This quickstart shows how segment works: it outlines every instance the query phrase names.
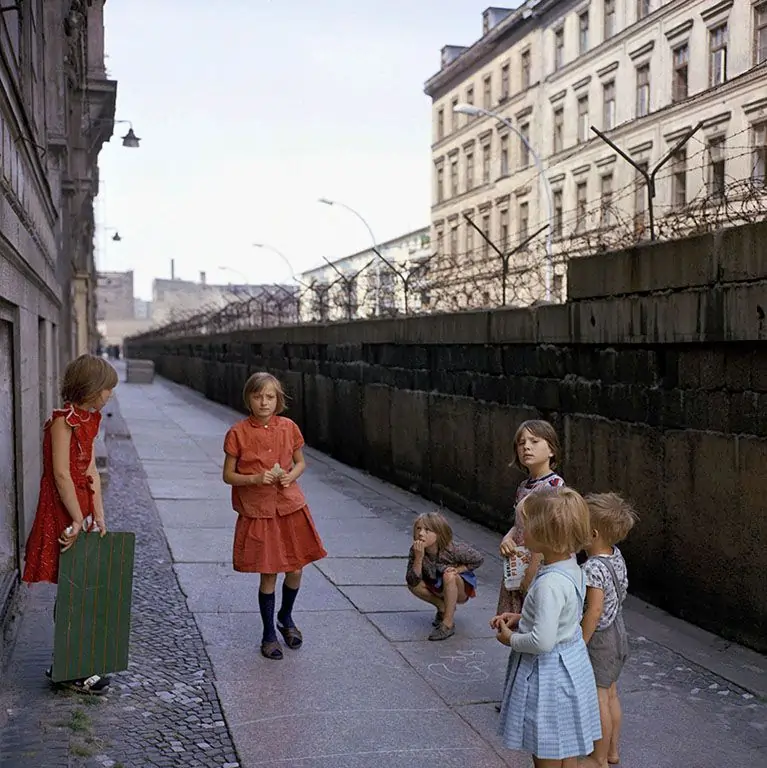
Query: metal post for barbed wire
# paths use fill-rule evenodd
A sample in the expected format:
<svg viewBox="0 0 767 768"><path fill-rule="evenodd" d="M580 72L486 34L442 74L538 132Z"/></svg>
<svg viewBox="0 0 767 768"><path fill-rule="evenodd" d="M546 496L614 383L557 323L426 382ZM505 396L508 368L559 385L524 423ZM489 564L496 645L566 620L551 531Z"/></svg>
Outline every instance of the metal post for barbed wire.
<svg viewBox="0 0 767 768"><path fill-rule="evenodd" d="M506 306L507 284L509 265L511 257L523 249L534 239L549 228L548 222L512 249L504 253L484 233L467 214L463 214L465 219L495 251L501 259L502 269L502 306Z"/></svg>
<svg viewBox="0 0 767 768"><path fill-rule="evenodd" d="M593 126L590 127L591 131L611 147L627 161L638 173L644 177L647 186L650 240L655 241L654 213L655 177L660 169L672 156L678 152L701 127L704 121L700 121L697 125L690 129L667 153L656 165L651 172L641 167L634 160L603 133Z"/></svg>
<svg viewBox="0 0 767 768"><path fill-rule="evenodd" d="M339 280L343 281L347 307L347 320L353 320L352 301L352 290L356 288L356 281L360 274L368 268L376 259L371 259L368 263L356 272L350 277L342 272L331 262L323 256L323 260L339 275Z"/></svg>

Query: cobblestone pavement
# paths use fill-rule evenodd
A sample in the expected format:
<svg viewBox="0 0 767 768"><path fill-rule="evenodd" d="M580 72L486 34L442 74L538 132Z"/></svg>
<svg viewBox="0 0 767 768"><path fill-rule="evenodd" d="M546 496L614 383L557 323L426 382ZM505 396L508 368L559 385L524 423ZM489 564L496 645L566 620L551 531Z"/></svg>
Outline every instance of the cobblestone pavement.
<svg viewBox="0 0 767 768"><path fill-rule="evenodd" d="M212 678L211 664L193 615L189 611L175 575L157 511L149 493L145 476L116 402L109 404L105 421L109 461L109 482L104 494L110 529L136 531L136 543L130 660L128 671L114 675L108 696L88 698L53 690L41 673L49 663L52 644L51 618L53 590L46 587L38 590L47 594L36 598L38 610L26 614L9 665L14 693L2 697L11 711L7 731L4 727L0 767L9 768L74 766L86 768L239 768L239 762L221 710Z"/></svg>

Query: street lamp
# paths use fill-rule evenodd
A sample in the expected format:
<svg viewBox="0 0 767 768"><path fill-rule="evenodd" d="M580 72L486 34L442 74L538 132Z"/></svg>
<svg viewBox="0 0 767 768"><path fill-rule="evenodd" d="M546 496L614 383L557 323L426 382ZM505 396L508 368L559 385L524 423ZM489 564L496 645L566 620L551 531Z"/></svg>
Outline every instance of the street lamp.
<svg viewBox="0 0 767 768"><path fill-rule="evenodd" d="M129 129L126 135L122 136L122 146L128 148L139 148L140 144L139 143L141 139L135 135L131 121L127 120L116 120L113 124L129 124Z"/></svg>
<svg viewBox="0 0 767 768"><path fill-rule="evenodd" d="M218 269L222 271L234 273L235 274L242 278L243 282L246 285L250 283L246 275L242 272L233 268L226 266L219 266Z"/></svg>
<svg viewBox="0 0 767 768"><path fill-rule="evenodd" d="M550 301L553 275L553 263L552 246L554 222L553 196L549 180L546 175L540 158L527 139L508 119L497 113L472 104L460 103L453 108L453 112L474 117L482 115L496 119L504 125L521 140L533 158L537 168L547 196L549 221L546 238L546 250L545 297L546 301Z"/></svg>
<svg viewBox="0 0 767 768"><path fill-rule="evenodd" d="M270 251L279 257L283 261L290 271L291 279L297 282L299 282L296 277L294 268L289 259L280 251L276 248L270 245L261 243L253 243L252 247Z"/></svg>
<svg viewBox="0 0 767 768"><path fill-rule="evenodd" d="M328 198L320 198L318 202L325 205L332 206L336 205L344 208L358 218L363 224L369 232L372 242L372 250L377 253L377 242L371 227L363 216L356 210L344 203L327 199ZM375 275L376 279L375 310L375 315L379 317L380 311L380 264L378 259L376 259Z"/></svg>

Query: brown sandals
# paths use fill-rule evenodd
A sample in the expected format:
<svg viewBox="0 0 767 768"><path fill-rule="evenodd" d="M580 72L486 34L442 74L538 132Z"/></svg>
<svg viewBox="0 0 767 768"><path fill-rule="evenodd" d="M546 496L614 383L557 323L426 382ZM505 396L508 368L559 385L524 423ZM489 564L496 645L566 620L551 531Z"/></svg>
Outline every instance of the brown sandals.
<svg viewBox="0 0 767 768"><path fill-rule="evenodd" d="M283 653L280 644L277 640L274 640L261 643L261 653L265 658L273 660L279 660L283 658Z"/></svg>
<svg viewBox="0 0 767 768"><path fill-rule="evenodd" d="M282 626L278 624L277 629L281 634L287 647L292 650L296 650L302 646L302 635L296 626L288 627Z"/></svg>

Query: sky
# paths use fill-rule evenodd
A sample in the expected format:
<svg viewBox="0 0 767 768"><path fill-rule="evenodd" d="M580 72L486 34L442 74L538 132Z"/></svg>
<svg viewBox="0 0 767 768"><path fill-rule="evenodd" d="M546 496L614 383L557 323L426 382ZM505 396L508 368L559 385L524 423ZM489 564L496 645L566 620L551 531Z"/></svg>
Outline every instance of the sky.
<svg viewBox="0 0 767 768"><path fill-rule="evenodd" d="M210 283L289 281L291 269L280 259L251 245L265 242L284 253L296 273L369 247L372 239L363 224L346 209L318 204L320 196L351 205L368 221L378 243L429 225L431 197L431 108L422 86L439 68L440 50L444 44L470 45L481 36L484 0L125 0L108 0L105 6L106 62L109 77L118 80L116 120L128 120L141 140L140 149L123 148L121 138L130 125L120 122L100 154L100 191L96 202L98 270L134 270L134 292L139 298L150 299L153 277L169 278L173 258L177 278L196 280L204 270ZM110 240L116 229L122 241Z"/></svg>

